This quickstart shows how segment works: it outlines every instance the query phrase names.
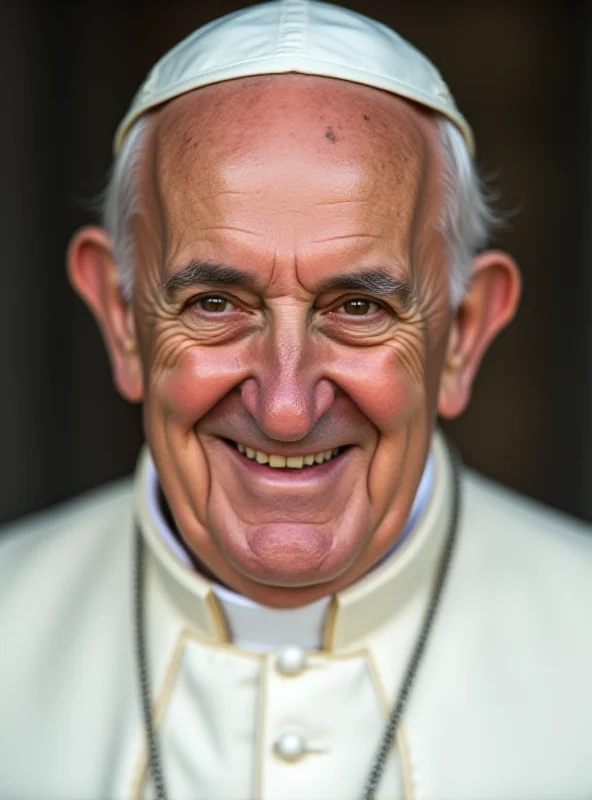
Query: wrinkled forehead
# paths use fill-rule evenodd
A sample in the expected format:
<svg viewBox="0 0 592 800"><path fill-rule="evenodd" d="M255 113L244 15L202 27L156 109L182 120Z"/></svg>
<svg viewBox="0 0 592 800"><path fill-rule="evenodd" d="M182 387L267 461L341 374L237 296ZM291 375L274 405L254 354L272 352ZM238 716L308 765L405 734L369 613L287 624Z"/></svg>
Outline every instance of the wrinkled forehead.
<svg viewBox="0 0 592 800"><path fill-rule="evenodd" d="M405 263L415 244L424 239L425 222L439 218L441 188L433 162L440 160L434 115L400 98L373 88L338 80L298 75L284 75L242 79L201 88L171 102L154 115L149 133L150 175L147 184L152 230L159 242L161 268L168 273L177 261L209 252L237 260L235 244L241 237L241 257L262 268L274 251L291 252L295 258L314 251L308 270L314 272L318 265L365 258L379 260L394 258Z"/></svg>

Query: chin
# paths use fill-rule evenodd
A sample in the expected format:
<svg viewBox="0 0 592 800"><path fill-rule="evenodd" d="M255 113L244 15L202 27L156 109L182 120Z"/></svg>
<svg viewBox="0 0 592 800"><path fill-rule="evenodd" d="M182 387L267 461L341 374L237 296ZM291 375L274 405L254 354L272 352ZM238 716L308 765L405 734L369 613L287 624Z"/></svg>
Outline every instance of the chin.
<svg viewBox="0 0 592 800"><path fill-rule="evenodd" d="M282 588L303 588L331 584L350 567L361 549L352 542L336 540L332 526L326 526L285 523L273 523L254 527L243 537L232 537L223 543L224 556L234 569L250 581L267 587Z"/></svg>

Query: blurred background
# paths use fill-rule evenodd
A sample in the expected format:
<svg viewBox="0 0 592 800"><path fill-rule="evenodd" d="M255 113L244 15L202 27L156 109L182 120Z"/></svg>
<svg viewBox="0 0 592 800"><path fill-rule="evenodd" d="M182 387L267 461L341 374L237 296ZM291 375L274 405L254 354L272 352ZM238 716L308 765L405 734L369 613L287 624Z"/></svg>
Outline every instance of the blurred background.
<svg viewBox="0 0 592 800"><path fill-rule="evenodd" d="M0 521L6 521L57 502L132 470L142 438L139 408L125 405L112 388L107 359L94 321L66 283L63 254L74 228L94 219L88 201L103 188L110 163L112 135L135 90L156 58L199 25L247 3L170 0L166 2L0 0L1 106L0 238L2 249L0 308L0 388L1 440ZM499 192L501 208L516 212L494 244L510 251L518 260L524 275L524 297L518 318L493 346L480 372L469 409L460 420L445 426L468 464L496 480L581 518L592 520L592 239L589 223L592 206L592 152L590 102L592 95L592 16L589 2L415 0L406 3L359 0L342 4L384 21L425 52L439 67L476 134L479 165Z"/></svg>

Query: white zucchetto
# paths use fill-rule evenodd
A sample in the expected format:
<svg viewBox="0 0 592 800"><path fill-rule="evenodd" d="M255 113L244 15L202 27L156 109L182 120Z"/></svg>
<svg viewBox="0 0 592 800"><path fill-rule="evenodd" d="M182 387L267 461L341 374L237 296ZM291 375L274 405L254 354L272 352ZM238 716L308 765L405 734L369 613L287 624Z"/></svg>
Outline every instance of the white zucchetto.
<svg viewBox="0 0 592 800"><path fill-rule="evenodd" d="M458 110L452 96L438 71L426 57L391 29L356 12L315 0L274 0L229 14L199 28L165 54L151 70L133 100L115 135L114 150L117 154L132 123L146 111L185 93L207 85L242 77L268 74L297 73L340 79L374 87L408 99L443 114L459 127L471 153L475 151L473 136L468 123Z"/></svg>

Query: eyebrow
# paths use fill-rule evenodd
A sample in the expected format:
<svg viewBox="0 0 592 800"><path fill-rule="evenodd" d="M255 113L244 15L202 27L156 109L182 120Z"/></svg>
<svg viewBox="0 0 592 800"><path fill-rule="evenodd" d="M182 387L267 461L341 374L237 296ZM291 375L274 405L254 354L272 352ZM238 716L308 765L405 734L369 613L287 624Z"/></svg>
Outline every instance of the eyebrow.
<svg viewBox="0 0 592 800"><path fill-rule="evenodd" d="M387 267L375 267L341 274L332 277L323 282L319 289L321 291L339 290L352 291L360 290L382 297L389 297L396 300L406 309L410 307L413 297L413 292L408 282L404 280L396 278Z"/></svg>
<svg viewBox="0 0 592 800"><path fill-rule="evenodd" d="M334 275L321 283L317 289L318 293L337 290L350 291L363 291L382 297L390 297L397 301L406 309L411 305L413 293L409 283L395 277L387 267L374 267ZM232 285L246 288L256 292L258 288L255 280L249 273L235 267L215 262L200 260L192 260L163 282L162 288L169 299L181 290L199 285L215 287Z"/></svg>
<svg viewBox="0 0 592 800"><path fill-rule="evenodd" d="M198 285L203 285L215 287L232 285L255 289L255 284L251 276L246 272L234 267L214 262L199 260L192 260L177 272L165 280L161 288L170 300L178 291Z"/></svg>

